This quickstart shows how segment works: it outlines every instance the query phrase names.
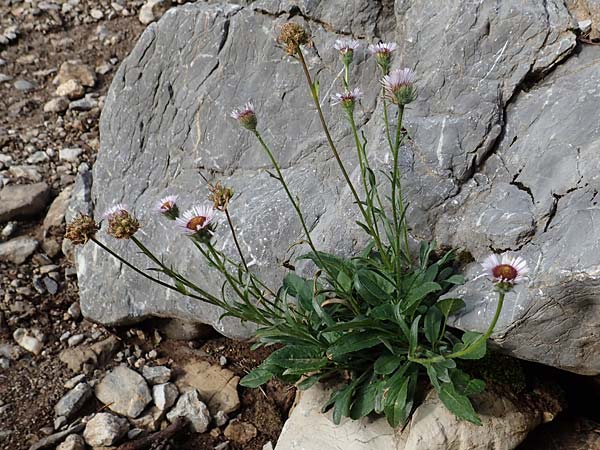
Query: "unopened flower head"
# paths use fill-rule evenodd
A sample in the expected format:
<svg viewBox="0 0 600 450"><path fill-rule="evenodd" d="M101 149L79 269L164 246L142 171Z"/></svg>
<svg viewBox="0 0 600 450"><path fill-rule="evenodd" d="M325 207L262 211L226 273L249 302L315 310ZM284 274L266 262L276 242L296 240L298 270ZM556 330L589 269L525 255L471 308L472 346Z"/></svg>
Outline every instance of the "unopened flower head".
<svg viewBox="0 0 600 450"><path fill-rule="evenodd" d="M209 238L212 233L212 228L215 210L209 205L203 205L201 206L195 206L183 213L182 216L176 219L177 225L180 231L189 236L198 237L207 237Z"/></svg>
<svg viewBox="0 0 600 450"><path fill-rule="evenodd" d="M251 131L255 131L257 126L257 119L254 108L252 102L247 102L243 107L233 110L230 116L239 122L242 126Z"/></svg>
<svg viewBox="0 0 600 450"><path fill-rule="evenodd" d="M514 285L523 281L529 272L529 268L525 259L519 256L513 257L505 254L500 258L497 254L492 254L486 258L482 264L486 274L495 284L497 289L503 291L509 291Z"/></svg>
<svg viewBox="0 0 600 450"><path fill-rule="evenodd" d="M359 88L354 88L353 90L342 93L335 94L332 98L332 104L335 105L340 104L347 112L351 114L353 112L356 102L362 97L362 93Z"/></svg>
<svg viewBox="0 0 600 450"><path fill-rule="evenodd" d="M388 72L391 61L391 53L397 49L397 44L393 42L389 43L383 43L373 44L368 47L369 52L376 58L377 63L381 68L384 74L387 74Z"/></svg>
<svg viewBox="0 0 600 450"><path fill-rule="evenodd" d="M71 241L75 245L81 245L86 243L95 236L96 232L100 229L98 225L90 215L79 214L72 222L67 225L65 234L65 238Z"/></svg>
<svg viewBox="0 0 600 450"><path fill-rule="evenodd" d="M403 69L397 69L382 78L382 84L384 88L385 96L393 103L403 106L414 101L416 96L414 87L415 75L413 71L407 67Z"/></svg>
<svg viewBox="0 0 600 450"><path fill-rule="evenodd" d="M234 192L231 188L225 186L224 187L220 181L214 185L210 187L210 191L209 200L213 202L213 208L217 210L223 211L227 209L230 200L233 196Z"/></svg>
<svg viewBox="0 0 600 450"><path fill-rule="evenodd" d="M300 45L309 46L311 43L311 39L309 33L299 24L292 22L288 22L282 26L278 38L278 42L282 43L285 47L286 52L290 55L293 56L297 55L300 51Z"/></svg>
<svg viewBox="0 0 600 450"><path fill-rule="evenodd" d="M170 195L161 199L156 205L156 209L159 213L172 220L175 220L179 215L179 209L176 203L178 196L174 195Z"/></svg>
<svg viewBox="0 0 600 450"><path fill-rule="evenodd" d="M360 45L358 41L350 39L341 39L335 41L334 48L339 51L342 61L347 67L353 60L354 53Z"/></svg>
<svg viewBox="0 0 600 450"><path fill-rule="evenodd" d="M140 226L138 221L128 210L127 205L121 204L117 204L110 208L104 213L103 217L107 221L108 225L107 233L117 239L129 239L137 232Z"/></svg>

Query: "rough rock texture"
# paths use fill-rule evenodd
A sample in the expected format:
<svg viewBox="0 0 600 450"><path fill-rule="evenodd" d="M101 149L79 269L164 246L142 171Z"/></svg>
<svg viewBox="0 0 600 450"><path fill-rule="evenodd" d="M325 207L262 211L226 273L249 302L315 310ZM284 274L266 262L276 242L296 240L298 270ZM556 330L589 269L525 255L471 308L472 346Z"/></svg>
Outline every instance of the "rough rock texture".
<svg viewBox="0 0 600 450"><path fill-rule="evenodd" d="M200 399L198 391L194 390L186 392L180 396L175 406L167 415L168 420L172 422L179 417L184 417L189 421L191 429L197 433L204 433L208 428L211 418L208 408Z"/></svg>
<svg viewBox="0 0 600 450"><path fill-rule="evenodd" d="M123 437L124 437L129 429L129 425L126 418L118 417L109 413L99 413L94 416L86 425L83 436L87 444L93 447L110 446L118 442Z"/></svg>
<svg viewBox="0 0 600 450"><path fill-rule="evenodd" d="M37 214L43 211L49 199L50 193L50 187L45 183L41 182L28 185L10 185L0 189L0 223L8 221L17 218L21 218Z"/></svg>
<svg viewBox="0 0 600 450"><path fill-rule="evenodd" d="M107 374L98 384L95 388L95 394L98 399L109 407L114 412L133 418L138 417L152 399L151 393L145 380L141 375L124 365L120 365Z"/></svg>
<svg viewBox="0 0 600 450"><path fill-rule="evenodd" d="M87 383L83 382L78 384L72 389L64 395L56 405L54 409L56 416L62 416L69 418L75 414L84 406L88 399L92 397L92 389Z"/></svg>
<svg viewBox="0 0 600 450"><path fill-rule="evenodd" d="M412 140L402 151L403 182L410 206L407 216L417 238L436 239L439 244L462 246L478 260L492 250L521 252L533 267L531 283L509 296L495 338L505 349L518 356L581 373L600 373L598 270L600 262L595 226L597 219L596 194L599 187L597 148L600 132L592 113L599 98L600 48L589 46L575 53L577 21L561 0L462 1L410 0L379 2L366 0L314 2L259 0L248 6L196 3L169 10L160 21L149 26L113 81L103 113L101 150L94 168L93 199L99 213L115 201L132 204L143 220L147 243L199 283L216 292L222 283L198 264L180 264L198 256L183 236L173 235L170 224L151 215L151 207L164 193L177 192L184 208L206 196L206 188L199 189L199 172L222 180L238 193L232 206L241 241L256 271L276 286L282 272L275 263L302 252L301 248L286 249L301 236L300 227L279 185L264 172L269 163L252 136L226 118L230 110L252 97L258 110L260 125L279 159L293 191L299 195L318 247L345 253L355 253L365 238L355 224L355 209L328 150L308 98L299 66L273 44L279 25L286 20L286 12L299 8L316 42L307 57L311 71L318 74L322 92L332 92L340 65L332 45L336 38L349 33L366 44L381 39L398 41L397 62L417 70L419 99L407 109L405 124ZM107 324L129 323L152 315L202 321L233 337L247 337L251 330L232 320L219 321L219 310L152 286L90 244L77 257L84 315ZM359 51L352 79L366 93L356 119L369 139L373 162L384 165L389 160L384 139L376 64ZM454 324L466 329L484 330L495 307L486 295L491 287L477 279L464 287L469 306ZM348 168L358 177L349 132L341 112L324 102L324 110ZM110 242L139 264L147 264L131 245L121 242ZM234 254L230 237L218 235L218 245Z"/></svg>
<svg viewBox="0 0 600 450"><path fill-rule="evenodd" d="M330 389L320 384L304 392L285 425L277 443L276 450L317 450L324 449L369 450L512 450L539 424L552 419L561 410L561 403L553 398L548 389L540 388L537 395L526 404L508 395L488 391L474 399L474 405L482 421L482 427L458 419L444 407L434 391L430 392L423 403L416 409L409 424L403 429L393 430L383 417L362 419L354 421L345 418L339 426L333 424L330 412L324 415L320 412L324 401L329 397Z"/></svg>

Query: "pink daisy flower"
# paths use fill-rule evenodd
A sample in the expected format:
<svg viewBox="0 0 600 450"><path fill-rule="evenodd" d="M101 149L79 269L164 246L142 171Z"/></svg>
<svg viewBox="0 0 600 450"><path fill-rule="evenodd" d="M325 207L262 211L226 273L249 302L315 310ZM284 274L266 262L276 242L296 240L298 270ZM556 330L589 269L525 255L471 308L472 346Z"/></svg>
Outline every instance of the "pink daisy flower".
<svg viewBox="0 0 600 450"><path fill-rule="evenodd" d="M500 258L497 254L492 254L483 261L482 266L487 276L495 283L504 285L510 287L523 281L529 272L529 268L525 259L520 256L514 257L505 254Z"/></svg>
<svg viewBox="0 0 600 450"><path fill-rule="evenodd" d="M201 206L195 206L183 213L182 217L177 218L176 221L178 227L181 232L190 236L206 231L210 231L210 226L213 221L215 213L211 205L203 205Z"/></svg>

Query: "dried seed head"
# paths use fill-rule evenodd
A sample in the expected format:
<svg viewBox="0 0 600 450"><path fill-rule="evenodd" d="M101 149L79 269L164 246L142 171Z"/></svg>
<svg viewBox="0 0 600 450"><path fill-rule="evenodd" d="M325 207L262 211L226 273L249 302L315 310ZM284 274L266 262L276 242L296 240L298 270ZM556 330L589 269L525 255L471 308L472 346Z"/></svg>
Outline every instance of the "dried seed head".
<svg viewBox="0 0 600 450"><path fill-rule="evenodd" d="M117 239L129 239L137 232L140 227L138 220L128 211L126 205L118 204L109 209L104 215L104 217L108 223L107 233Z"/></svg>
<svg viewBox="0 0 600 450"><path fill-rule="evenodd" d="M310 46L311 42L310 34L299 24L292 22L288 22L282 26L278 39L279 42L285 45L285 50L289 55L294 56L300 52L300 46Z"/></svg>
<svg viewBox="0 0 600 450"><path fill-rule="evenodd" d="M210 191L209 200L213 202L213 207L217 210L222 211L227 210L228 204L234 193L232 189L228 187L222 185L220 181L215 184L215 185L210 187Z"/></svg>
<svg viewBox="0 0 600 450"><path fill-rule="evenodd" d="M87 243L90 239L94 237L99 228L98 224L94 220L90 215L79 214L72 222L67 225L65 234L65 238L71 241L75 245L81 245Z"/></svg>

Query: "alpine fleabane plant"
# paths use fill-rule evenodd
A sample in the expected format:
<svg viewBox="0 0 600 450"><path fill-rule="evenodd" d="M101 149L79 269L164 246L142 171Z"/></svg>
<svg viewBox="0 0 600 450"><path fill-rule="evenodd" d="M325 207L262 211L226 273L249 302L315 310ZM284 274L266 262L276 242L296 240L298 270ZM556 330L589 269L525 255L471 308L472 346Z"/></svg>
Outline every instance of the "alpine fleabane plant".
<svg viewBox="0 0 600 450"><path fill-rule="evenodd" d="M486 333L461 332L447 326L448 318L465 306L463 301L448 294L452 288L463 283L454 251L441 252L433 242L422 242L416 255L411 245L398 157L408 135L403 128L404 111L416 98L416 74L409 68L392 69L392 56L397 49L396 43L372 43L368 48L381 73L381 99L386 141L392 162L382 182L378 180L367 151L367 143L355 120L355 110L363 94L358 86L352 85L350 68L360 47L355 40L339 40L334 45L343 66L340 91L331 98L331 104L340 108L352 133L360 177L358 185L353 183L342 155L329 130L318 88L305 60L305 47L314 44L308 31L296 23L283 25L278 41L288 55L299 63L330 151L356 205L359 225L368 238L366 246L354 256L338 255L319 250L312 237L298 198L292 191L269 144L263 137L254 103L249 102L232 112L230 117L252 135L272 165L271 176L281 185L302 227L307 251L300 259L311 260L316 267L314 276L306 278L290 270L279 288L273 288L253 273L240 244L230 209L236 204L233 190L220 182L208 183L209 203L181 208L178 195L170 195L156 201L156 216L170 220L173 227L188 237L206 261L209 268L222 276L223 286L219 293L196 284L151 251L136 235L141 223L125 205L115 205L105 214L106 232L116 239L128 239L148 257L153 267L144 271L128 261L97 238L99 226L90 216L80 216L67 228L67 237L78 245L92 241L147 279L189 297L223 308L224 314L257 324L256 346L279 344L278 348L258 367L242 379L242 386L257 387L276 376L305 390L319 381L334 380L338 385L323 409L333 408L333 420L338 424L343 416L357 419L372 413L384 414L392 427L406 423L426 389L435 389L443 403L460 418L475 423L481 423L469 397L484 390L485 384L462 369L461 360L478 359L485 355L487 341L494 331L506 294L525 279L529 271L524 258L492 255L483 262L483 269L498 297L494 316ZM238 255L226 254L215 245L225 232L230 233Z"/></svg>

